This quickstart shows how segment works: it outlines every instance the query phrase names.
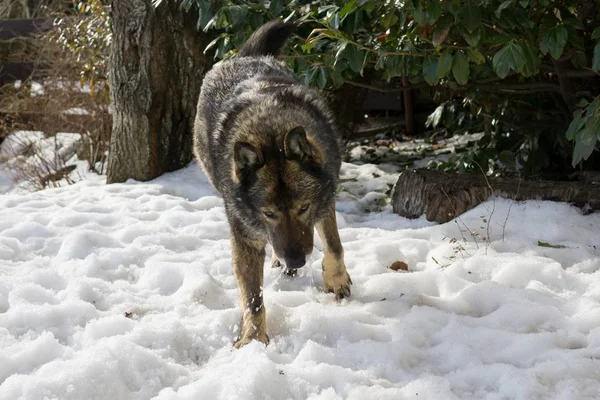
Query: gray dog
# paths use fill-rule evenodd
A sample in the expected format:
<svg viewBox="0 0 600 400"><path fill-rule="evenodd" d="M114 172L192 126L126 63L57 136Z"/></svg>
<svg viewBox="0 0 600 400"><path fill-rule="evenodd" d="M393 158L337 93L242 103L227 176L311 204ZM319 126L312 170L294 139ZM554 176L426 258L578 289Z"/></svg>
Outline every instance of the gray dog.
<svg viewBox="0 0 600 400"><path fill-rule="evenodd" d="M341 159L339 137L333 123L332 114L317 92L299 83L292 71L275 57L286 40L296 29L296 25L280 22L270 22L258 29L241 49L237 57L217 65L205 75L198 104L194 132L194 151L199 162L213 185L223 198L231 232L234 273L238 283L243 311L240 337L234 345L239 348L255 339L267 344L266 316L262 290L266 242L272 245L274 266L284 262L287 269L292 270L302 267L313 248L313 233L316 228L324 244L323 278L325 291L334 293L338 300L349 296L351 281L346 269L336 221L334 197L338 182Z"/></svg>

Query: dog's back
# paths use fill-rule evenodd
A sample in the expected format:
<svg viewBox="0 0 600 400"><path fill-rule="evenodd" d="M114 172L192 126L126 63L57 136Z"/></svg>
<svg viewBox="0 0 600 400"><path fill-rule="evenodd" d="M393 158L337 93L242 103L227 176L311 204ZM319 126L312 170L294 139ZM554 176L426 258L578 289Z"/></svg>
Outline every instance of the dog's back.
<svg viewBox="0 0 600 400"><path fill-rule="evenodd" d="M330 112L317 93L301 84L293 73L286 65L275 58L284 42L297 29L293 23L271 22L264 25L255 32L239 52L237 57L215 65L205 76L199 99L194 131L194 148L196 156L215 188L223 194L224 189L231 186L228 181L231 175L231 168L224 160L230 159L232 144L241 133L253 134L257 140L266 140L256 124L270 124L267 130L273 131L279 127L283 133L288 125L298 122L314 127L314 131L329 137L323 139L326 146L335 154L339 153L339 145L337 135L334 129ZM241 117L247 125L239 131ZM333 159L334 164L339 164L338 160ZM254 122L255 126L249 126Z"/></svg>

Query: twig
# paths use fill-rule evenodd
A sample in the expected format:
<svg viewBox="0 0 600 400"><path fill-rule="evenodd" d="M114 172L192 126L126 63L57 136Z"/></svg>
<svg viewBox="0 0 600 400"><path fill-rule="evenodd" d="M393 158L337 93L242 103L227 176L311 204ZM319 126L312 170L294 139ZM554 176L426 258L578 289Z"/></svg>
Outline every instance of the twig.
<svg viewBox="0 0 600 400"><path fill-rule="evenodd" d="M494 198L492 210L489 215L487 220L486 227L486 233L487 237L485 241L486 241L485 255L487 255L487 251L491 242L491 233L490 224L495 211L495 205L496 201ZM473 162L479 168L490 191L490 195L493 195L494 191L490 184L488 179L480 164L475 160L468 157L472 163Z"/></svg>
<svg viewBox="0 0 600 400"><path fill-rule="evenodd" d="M505 239L505 230L508 219L513 205L515 201L516 200L512 200L509 206L509 208L503 225L502 226L502 241L506 240ZM519 179L518 184L517 192L515 198L518 198L520 190L522 179Z"/></svg>
<svg viewBox="0 0 600 400"><path fill-rule="evenodd" d="M512 94L528 94L540 92L560 92L560 88L558 84L547 83L543 82L535 82L519 84L488 84L476 82L463 85L456 88L452 88L442 85L430 85L426 83L412 84L402 87L384 87L352 81L345 81L351 85L364 88L383 93L392 93L401 92L414 89L422 89L426 88L447 89L457 92L462 92L471 89L477 89L485 91Z"/></svg>
<svg viewBox="0 0 600 400"><path fill-rule="evenodd" d="M456 208L454 204L447 193L444 189L445 188L441 187L441 190L444 194L448 200L451 207L452 207L453 211L456 216L454 221L460 221L464 226L467 231L471 233L471 231L467 225L462 220L458 214ZM462 231L459 226L459 230L460 232L464 242L466 243L467 241ZM473 238L475 242L477 248L479 249L479 245L475 236L471 235ZM470 255L469 253L466 254Z"/></svg>

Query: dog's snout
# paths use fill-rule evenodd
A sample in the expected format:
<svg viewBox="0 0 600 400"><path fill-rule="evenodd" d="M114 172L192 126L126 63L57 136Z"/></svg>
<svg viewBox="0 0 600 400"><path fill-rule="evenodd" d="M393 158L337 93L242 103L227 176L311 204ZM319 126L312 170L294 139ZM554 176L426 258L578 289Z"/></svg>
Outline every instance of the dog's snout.
<svg viewBox="0 0 600 400"><path fill-rule="evenodd" d="M293 252L289 252L289 254L285 256L285 261L287 269L288 268L295 269L303 267L305 264L306 260L305 256L302 252L298 251L291 251Z"/></svg>

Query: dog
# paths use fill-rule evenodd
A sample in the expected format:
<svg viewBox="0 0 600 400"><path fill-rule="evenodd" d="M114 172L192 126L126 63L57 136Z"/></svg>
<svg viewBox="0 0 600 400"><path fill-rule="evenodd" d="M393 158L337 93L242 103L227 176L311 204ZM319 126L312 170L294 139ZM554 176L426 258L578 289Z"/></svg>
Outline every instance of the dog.
<svg viewBox="0 0 600 400"><path fill-rule="evenodd" d="M350 296L351 279L347 272L335 214L335 197L341 164L341 144L332 113L316 91L302 84L290 69L276 58L287 39L296 29L296 24L273 21L260 27L241 48L237 55L214 66L204 78L199 97L194 125L194 152L197 160L211 183L223 198L231 236L233 270L238 284L243 313L240 336L234 345L237 349L255 339L268 345L265 308L263 301L263 272L266 244L271 243L273 266L280 266L282 261L289 272L305 265L307 255L312 254L314 227L323 241L324 252L323 269L324 290L339 300Z"/></svg>

